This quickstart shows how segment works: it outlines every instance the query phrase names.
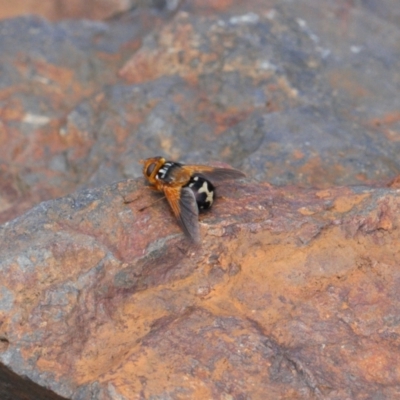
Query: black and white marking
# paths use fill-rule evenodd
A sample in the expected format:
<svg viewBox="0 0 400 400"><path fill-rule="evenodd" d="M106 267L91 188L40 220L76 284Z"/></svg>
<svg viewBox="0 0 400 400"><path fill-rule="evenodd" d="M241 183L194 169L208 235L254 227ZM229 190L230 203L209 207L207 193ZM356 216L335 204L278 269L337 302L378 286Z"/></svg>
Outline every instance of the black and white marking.
<svg viewBox="0 0 400 400"><path fill-rule="evenodd" d="M161 180L165 182L170 182L172 181L172 177L171 172L174 168L183 166L181 165L183 164L167 161L169 162L165 162L163 166L158 171L157 176L156 174L156 179Z"/></svg>
<svg viewBox="0 0 400 400"><path fill-rule="evenodd" d="M191 189L194 194L198 207L200 211L209 209L212 205L214 201L215 189L214 185L202 176L198 175L191 176L191 178L187 186Z"/></svg>

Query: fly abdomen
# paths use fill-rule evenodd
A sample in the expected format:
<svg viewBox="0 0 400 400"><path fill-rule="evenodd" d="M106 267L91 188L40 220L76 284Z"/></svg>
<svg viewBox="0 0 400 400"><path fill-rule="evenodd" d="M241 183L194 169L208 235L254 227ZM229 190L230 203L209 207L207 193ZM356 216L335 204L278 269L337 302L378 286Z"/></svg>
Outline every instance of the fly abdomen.
<svg viewBox="0 0 400 400"><path fill-rule="evenodd" d="M186 185L193 191L199 210L201 211L209 209L212 205L214 201L215 193L215 188L213 184L202 176L196 174L191 177L189 183Z"/></svg>

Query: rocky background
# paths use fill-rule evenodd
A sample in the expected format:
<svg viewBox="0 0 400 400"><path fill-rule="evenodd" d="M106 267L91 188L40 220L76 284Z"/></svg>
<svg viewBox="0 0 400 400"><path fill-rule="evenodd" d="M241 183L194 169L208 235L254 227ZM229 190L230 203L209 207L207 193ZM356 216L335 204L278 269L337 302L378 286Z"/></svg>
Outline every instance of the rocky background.
<svg viewBox="0 0 400 400"><path fill-rule="evenodd" d="M400 157L400 3L396 0L295 0L180 0L4 1L0 1L0 245L0 399L128 400L133 399L400 399ZM194 246L185 239L165 201L139 211L159 197L144 187L139 159L157 155L193 163L225 162L246 172L248 179L219 185L216 206L200 218L202 246Z"/></svg>

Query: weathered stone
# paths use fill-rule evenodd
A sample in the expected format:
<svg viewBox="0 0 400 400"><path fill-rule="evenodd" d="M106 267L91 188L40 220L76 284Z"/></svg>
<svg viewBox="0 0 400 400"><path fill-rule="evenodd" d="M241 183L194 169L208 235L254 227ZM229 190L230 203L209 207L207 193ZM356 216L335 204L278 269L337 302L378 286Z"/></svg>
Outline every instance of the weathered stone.
<svg viewBox="0 0 400 400"><path fill-rule="evenodd" d="M103 19L128 10L135 5L138 1L128 0L87 0L83 2L78 0L26 0L14 0L12 3L7 0L0 0L0 19L15 17L22 15L31 14L39 15L49 20L71 19L75 18L98 19Z"/></svg>
<svg viewBox="0 0 400 400"><path fill-rule="evenodd" d="M302 399L390 399L400 397L400 366L396 351L399 344L399 165L400 56L399 3L394 0L359 2L300 1L294 2L214 0L184 2L143 0L133 5L156 7L157 13L138 8L104 22L71 21L54 24L30 17L0 22L0 142L3 148L0 163L0 280L0 361L19 376L7 390L10 369L1 369L0 394L22 400L40 390L23 376L48 389L40 398L57 398L49 390L71 399L207 398ZM250 180L218 185L219 198L212 210L200 217L202 247L188 244L164 199L143 211L138 211L160 197L143 187L143 182L125 179L141 175L138 159L158 155L187 162L223 161L245 170Z"/></svg>
<svg viewBox="0 0 400 400"><path fill-rule="evenodd" d="M87 156L96 141L96 135L90 132L92 125L96 126L98 117L88 119L89 113L84 104L77 106L84 98L93 96L95 103L104 96L95 94L99 89L114 81L116 68L124 57L139 45L141 36L157 18L143 12L130 21L136 25L132 28L128 23L119 25L111 23L67 21L54 25L40 19L29 17L0 22L0 51L3 65L0 77L0 140L3 150L0 162L0 221L4 222L20 214L41 201L60 196L75 190L82 174L76 163ZM72 120L76 127L65 132Z"/></svg>
<svg viewBox="0 0 400 400"><path fill-rule="evenodd" d="M219 198L214 207L200 218L203 241L201 247L192 246L184 237L165 201L139 212L158 196L136 181L126 181L112 186L78 193L41 204L19 218L4 225L0 230L1 255L0 337L6 345L1 349L0 360L16 372L70 399L127 399L161 397L202 399L224 397L285 398L363 399L372 394L394 399L400 388L400 366L397 355L400 299L397 288L400 279L398 243L399 239L400 192L396 189L338 188L316 191L294 188L273 188L268 185L233 182L218 186ZM137 199L128 205L123 202L127 195Z"/></svg>
<svg viewBox="0 0 400 400"><path fill-rule="evenodd" d="M172 15L179 3L151 3L166 12L155 14L142 9L107 22L62 22L54 25L32 18L4 21L0 24L2 64L0 79L1 124L0 139L5 150L0 165L1 182L0 221L7 221L41 201L67 194L79 188L97 186L140 175L137 159L161 153L169 158L192 162L202 162L219 159L241 168L251 176L277 184L299 184L305 186L329 187L333 184L367 184L391 179L400 172L398 129L400 36L399 29L371 13L375 3L371 0L366 7L310 0L291 3L257 1L246 3L231 0L224 2L211 1L182 4L181 11ZM394 2L391 18L396 18L398 3ZM379 15L389 8L386 1ZM118 81L118 70L123 81Z"/></svg>

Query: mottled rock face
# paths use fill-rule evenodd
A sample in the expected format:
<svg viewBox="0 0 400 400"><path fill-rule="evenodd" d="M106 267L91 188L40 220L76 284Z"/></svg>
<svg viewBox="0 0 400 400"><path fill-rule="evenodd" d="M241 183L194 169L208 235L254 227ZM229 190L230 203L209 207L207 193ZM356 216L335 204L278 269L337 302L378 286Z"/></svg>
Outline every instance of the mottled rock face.
<svg viewBox="0 0 400 400"><path fill-rule="evenodd" d="M32 14L39 15L44 18L54 21L58 20L79 18L92 20L109 18L116 14L129 10L130 7L134 7L141 3L141 1L135 0L87 0L83 2L78 0L59 0L55 1L47 0L15 0L11 2L7 0L0 0L0 19L16 17L20 15Z"/></svg>
<svg viewBox="0 0 400 400"><path fill-rule="evenodd" d="M159 202L152 207L138 211L157 197L137 181L128 181L111 186L79 193L44 203L23 216L3 226L0 232L2 246L0 314L1 360L19 374L24 375L68 398L85 399L91 396L102 399L178 396L182 392L188 399L214 398L224 396L262 398L264 393L272 393L275 398L362 398L373 392L393 399L400 383L397 358L399 297L397 288L400 277L398 248L400 196L397 189L340 188L318 191L292 187L277 189L264 184L229 182L218 188L219 197L210 212L201 217L202 246L195 246L186 239L165 202ZM127 195L137 199L128 205L123 202Z"/></svg>
<svg viewBox="0 0 400 400"><path fill-rule="evenodd" d="M214 0L182 2L106 1L90 10L75 2L58 2L58 13L29 5L36 13L56 20L77 15L93 19L111 17L105 21L70 20L53 23L32 16L0 20L0 223L0 398L16 400L37 399L111 400L163 398L214 399L396 399L400 390L399 335L399 244L400 58L399 2L391 0L350 3L309 0L298 2ZM139 159L161 155L185 163L226 162L248 174L248 180L216 184L214 206L200 218L201 246L188 243L164 199L145 209L159 197L144 185Z"/></svg>
<svg viewBox="0 0 400 400"><path fill-rule="evenodd" d="M233 1L184 3L177 9L169 2L152 3L159 11L154 12L141 8L105 22L64 21L52 24L34 17L5 20L0 23L2 70L0 78L1 126L0 139L4 150L0 162L0 221L4 222L19 215L41 201L65 195L83 187L94 187L141 175L137 159L159 155L178 161L202 163L213 160L226 161L257 179L279 185L294 184L324 188L334 185L365 184L390 180L399 174L399 80L398 67L400 35L395 25L387 25L381 16L396 20L398 3L392 0L390 17L386 11L390 0L379 4L379 16L371 12L374 2L368 2L368 8L357 8L330 2L314 4L312 0L285 4L253 0L249 3Z"/></svg>

